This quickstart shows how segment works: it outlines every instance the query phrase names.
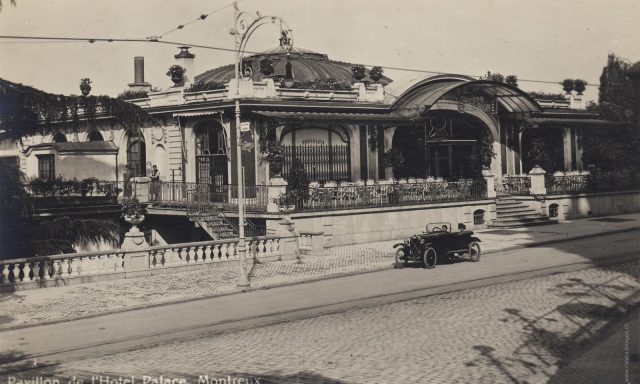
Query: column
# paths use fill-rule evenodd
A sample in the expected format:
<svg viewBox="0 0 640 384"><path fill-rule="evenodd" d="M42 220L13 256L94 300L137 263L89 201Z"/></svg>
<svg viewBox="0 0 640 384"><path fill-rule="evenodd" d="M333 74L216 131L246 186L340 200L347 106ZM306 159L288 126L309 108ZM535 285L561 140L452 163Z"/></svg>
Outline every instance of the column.
<svg viewBox="0 0 640 384"><path fill-rule="evenodd" d="M384 130L384 149L385 153L393 149L393 138L397 127L389 127ZM385 179L389 179L394 178L393 167L385 167Z"/></svg>
<svg viewBox="0 0 640 384"><path fill-rule="evenodd" d="M570 128L563 128L563 142L564 164L564 171L572 171L573 169L572 163L573 151L572 134Z"/></svg>

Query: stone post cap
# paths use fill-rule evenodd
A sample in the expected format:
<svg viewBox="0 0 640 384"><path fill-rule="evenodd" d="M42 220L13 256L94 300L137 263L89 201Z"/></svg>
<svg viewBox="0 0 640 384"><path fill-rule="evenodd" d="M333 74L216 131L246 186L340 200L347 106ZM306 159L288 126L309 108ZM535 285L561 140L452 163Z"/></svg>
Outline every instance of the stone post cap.
<svg viewBox="0 0 640 384"><path fill-rule="evenodd" d="M546 174L546 171L539 166L537 165L533 167L529 173L529 175L542 175Z"/></svg>
<svg viewBox="0 0 640 384"><path fill-rule="evenodd" d="M490 170L492 169L482 169L482 171L481 172L483 177L493 177L494 175L494 173Z"/></svg>
<svg viewBox="0 0 640 384"><path fill-rule="evenodd" d="M284 178L280 177L275 177L270 179L269 184L271 186L287 186L288 184L288 183Z"/></svg>

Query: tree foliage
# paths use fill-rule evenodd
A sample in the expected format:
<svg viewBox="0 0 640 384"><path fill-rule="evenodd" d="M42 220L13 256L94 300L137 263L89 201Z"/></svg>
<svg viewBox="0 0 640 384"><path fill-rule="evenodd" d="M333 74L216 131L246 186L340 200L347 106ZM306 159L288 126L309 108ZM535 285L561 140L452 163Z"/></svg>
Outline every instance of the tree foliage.
<svg viewBox="0 0 640 384"><path fill-rule="evenodd" d="M41 221L34 217L30 198L23 187L24 177L17 167L0 166L0 258L13 258L69 252L73 252L75 247L102 241L119 241L119 229L116 224L100 220L71 219L62 217L49 221ZM0 79L0 126L4 130L3 136L12 140L17 140L26 136L53 133L61 126L74 130L78 129L82 120L93 122L100 116L108 116L127 129L139 129L146 123L151 121L151 117L142 109L132 104L105 96L68 96L51 94L23 85Z"/></svg>
<svg viewBox="0 0 640 384"><path fill-rule="evenodd" d="M152 121L151 116L141 108L133 104L106 96L97 96L55 95L27 86L0 79L0 126L6 131L6 135L12 139L17 139L27 136L39 134L43 135L55 132L61 123L73 130L78 130L83 119L93 124L98 116L110 116L114 122L121 124L125 129L137 129Z"/></svg>
<svg viewBox="0 0 640 384"><path fill-rule="evenodd" d="M633 81L626 75L631 65L611 53L600 77L599 98L599 103L589 108L593 111L598 112L603 118L619 123L614 127L606 127L591 129L585 133L582 142L584 150L583 155L583 161L585 165L594 165L604 170L612 170L624 168L640 169L640 120L635 112L640 100L636 99Z"/></svg>

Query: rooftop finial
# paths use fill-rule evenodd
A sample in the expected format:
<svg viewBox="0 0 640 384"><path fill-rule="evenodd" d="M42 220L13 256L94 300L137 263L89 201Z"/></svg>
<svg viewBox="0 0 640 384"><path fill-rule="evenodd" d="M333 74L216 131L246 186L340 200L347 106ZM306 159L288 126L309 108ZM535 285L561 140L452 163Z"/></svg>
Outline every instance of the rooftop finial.
<svg viewBox="0 0 640 384"><path fill-rule="evenodd" d="M290 47L291 45L291 39L288 35L288 31L284 29L282 29L281 32L281 36L279 39L281 48L282 47Z"/></svg>

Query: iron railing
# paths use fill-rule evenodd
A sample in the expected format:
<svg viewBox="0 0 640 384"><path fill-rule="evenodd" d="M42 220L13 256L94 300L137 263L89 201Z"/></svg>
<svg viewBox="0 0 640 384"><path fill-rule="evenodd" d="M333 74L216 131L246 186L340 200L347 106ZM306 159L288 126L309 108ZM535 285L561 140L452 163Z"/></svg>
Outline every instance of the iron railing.
<svg viewBox="0 0 640 384"><path fill-rule="evenodd" d="M168 182L162 181L156 183L158 191L157 195L153 201L164 206L184 207L210 205L222 207L229 206L237 206L238 202L238 189L237 185L219 185L199 183ZM248 185L244 187L244 205L247 210L258 211L265 211L268 203L268 186L262 185Z"/></svg>
<svg viewBox="0 0 640 384"><path fill-rule="evenodd" d="M351 174L349 145L311 145L309 146L283 146L283 153L285 157L283 164L283 176L286 180L291 172L291 167L294 158L300 160L304 166L306 172L309 179L322 182L331 180L340 181L344 181L351 180Z"/></svg>
<svg viewBox="0 0 640 384"><path fill-rule="evenodd" d="M331 209L344 209L389 206L413 204L447 202L474 200L486 198L486 185L483 180L471 180L467 181L452 181L394 184L360 185L310 188L306 191L302 191L289 189L285 195L278 200L279 207L285 211L317 211Z"/></svg>
<svg viewBox="0 0 640 384"><path fill-rule="evenodd" d="M529 175L504 175L500 183L495 184L496 188L496 192L519 196L526 196L530 194L531 182Z"/></svg>
<svg viewBox="0 0 640 384"><path fill-rule="evenodd" d="M622 171L618 172L601 172L590 174L564 174L546 175L545 180L545 185L547 194L552 195L594 192L608 192L640 189L640 177L637 172L629 171Z"/></svg>

